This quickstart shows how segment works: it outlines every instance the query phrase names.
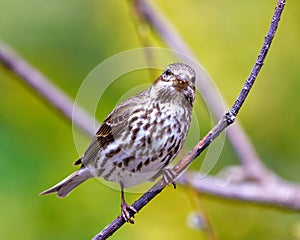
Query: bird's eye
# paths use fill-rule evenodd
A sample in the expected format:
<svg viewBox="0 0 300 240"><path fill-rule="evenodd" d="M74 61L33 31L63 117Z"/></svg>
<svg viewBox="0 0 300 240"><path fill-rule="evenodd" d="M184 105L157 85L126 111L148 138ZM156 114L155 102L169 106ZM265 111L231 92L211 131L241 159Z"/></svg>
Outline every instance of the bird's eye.
<svg viewBox="0 0 300 240"><path fill-rule="evenodd" d="M165 71L165 75L168 76L172 75L172 73L170 69L168 69Z"/></svg>
<svg viewBox="0 0 300 240"><path fill-rule="evenodd" d="M173 75L171 70L170 69L166 69L163 73L162 75L162 79L165 81L170 81L170 79L171 79Z"/></svg>

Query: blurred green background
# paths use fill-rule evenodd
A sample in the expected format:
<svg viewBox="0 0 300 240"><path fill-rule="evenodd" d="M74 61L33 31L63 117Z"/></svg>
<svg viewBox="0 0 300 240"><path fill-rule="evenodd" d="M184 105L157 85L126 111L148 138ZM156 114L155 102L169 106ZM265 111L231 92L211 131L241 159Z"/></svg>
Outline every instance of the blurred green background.
<svg viewBox="0 0 300 240"><path fill-rule="evenodd" d="M0 183L0 239L90 239L120 212L120 193L92 180L78 188L67 199L59 199L53 195L41 197L37 195L76 169L70 164L83 152L76 152L71 125L45 104L12 74L0 65ZM119 52L142 46L136 31L132 8L127 1L90 0L86 1L35 1L0 0L0 39L11 46L70 96L74 98L84 78L97 64ZM240 114L239 118L265 164L271 169L286 179L299 182L300 134L299 83L300 1L288 1L279 29L266 62L256 84ZM256 58L264 36L268 28L276 1L272 0L232 1L159 1L158 5L170 19L205 67L229 104L234 101ZM202 196L202 203L209 220L220 239L300 239L300 215L294 212L223 200ZM194 211L189 191L179 186L176 191L169 187L137 215L134 226L127 224L110 239L205 239L203 234L186 226L187 216ZM140 71L111 86L104 95L97 111L97 117L101 122L123 94L135 86L151 83L150 75ZM225 166L239 163L227 141L214 172ZM209 129L209 118L204 117L200 125L202 135ZM199 136L190 134L186 150L198 141ZM126 194L129 203L138 198L139 194ZM163 46L160 41L152 37L150 41L152 46ZM82 134L82 150L86 145L89 139ZM200 157L193 167L197 169L201 163ZM201 108L201 100L196 107Z"/></svg>

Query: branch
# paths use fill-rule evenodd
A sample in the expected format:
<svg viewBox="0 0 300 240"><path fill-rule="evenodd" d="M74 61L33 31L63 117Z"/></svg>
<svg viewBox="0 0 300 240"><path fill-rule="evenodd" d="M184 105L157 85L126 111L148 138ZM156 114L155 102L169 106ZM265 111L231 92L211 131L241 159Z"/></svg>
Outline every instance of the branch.
<svg viewBox="0 0 300 240"><path fill-rule="evenodd" d="M158 33L168 46L170 48L180 52L195 59L196 57L172 24L160 11L160 10L150 5L144 0L135 0L135 8L138 17L152 26L154 30ZM248 137L240 125L237 122L234 127L231 128L227 131L228 137L234 149L245 168L250 178L260 179L268 173L267 169L263 165L255 151ZM205 100L209 108L212 112L215 118L216 119L220 119L223 114L224 110L220 108L218 101L217 101L219 94L212 81L210 78L205 78L198 82L200 88L198 89ZM179 60L183 56L178 55Z"/></svg>
<svg viewBox="0 0 300 240"><path fill-rule="evenodd" d="M94 119L84 110L78 106L73 105L73 101L62 91L53 84L53 83L27 62L20 56L6 45L0 42L0 63L21 78L19 79L21 80L29 86L30 86L33 91L48 104L53 107L63 116L69 121L74 123L78 128L82 130L89 135L94 135ZM76 112L81 113L76 115L76 118L72 118L73 111L73 107L77 108Z"/></svg>
<svg viewBox="0 0 300 240"><path fill-rule="evenodd" d="M178 181L183 185L189 185L194 189L203 193L223 198L238 200L247 202L251 202L255 203L284 208L288 208L294 210L300 211L300 186L298 185L289 183L278 177L274 175L269 175L267 183L263 183L255 181L228 181L225 179L216 177L208 176L202 179L199 179L199 175L195 173L187 173Z"/></svg>
<svg viewBox="0 0 300 240"><path fill-rule="evenodd" d="M234 122L237 115L253 85L256 79L261 68L273 39L275 33L283 10L285 5L285 0L279 0L276 7L272 20L271 26L266 37L256 62L239 95L237 99L230 110L224 115L218 123L187 155L174 166L172 170L179 176L193 161L197 157L205 150L216 137L230 125ZM162 179L157 183L148 191L143 195L136 201L131 205L138 211L140 210L147 204L167 186L166 182ZM122 226L125 222L121 215L120 215L110 224L105 227L102 231L93 238L95 240L99 240L108 238L110 236ZM135 213L131 213L131 217L133 217Z"/></svg>

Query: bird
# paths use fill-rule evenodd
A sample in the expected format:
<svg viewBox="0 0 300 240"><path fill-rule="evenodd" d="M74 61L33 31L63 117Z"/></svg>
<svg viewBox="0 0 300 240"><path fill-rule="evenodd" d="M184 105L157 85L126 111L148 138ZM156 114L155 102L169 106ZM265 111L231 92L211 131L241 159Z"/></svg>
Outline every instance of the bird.
<svg viewBox="0 0 300 240"><path fill-rule="evenodd" d="M120 185L121 195L121 215L128 223L135 223L130 216L130 211L137 212L135 208L126 203L124 195L124 189L146 182L153 181L161 175L167 184L174 183L176 174L168 166L178 154L184 144L190 125L195 97L195 89L196 73L189 65L182 63L173 63L168 66L149 88L127 99L114 108L101 125L81 158L75 161L74 165L80 165L79 169L52 187L40 193L42 195L52 193L56 193L58 197L66 197L72 190L85 181L90 178L102 177L107 181L111 181Z"/></svg>

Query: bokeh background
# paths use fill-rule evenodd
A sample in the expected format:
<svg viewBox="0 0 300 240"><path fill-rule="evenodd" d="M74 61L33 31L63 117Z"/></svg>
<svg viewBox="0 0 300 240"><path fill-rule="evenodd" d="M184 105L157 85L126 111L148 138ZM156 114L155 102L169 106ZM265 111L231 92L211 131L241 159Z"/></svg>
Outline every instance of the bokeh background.
<svg viewBox="0 0 300 240"><path fill-rule="evenodd" d="M72 126L36 96L16 77L0 65L0 212L0 239L90 239L120 213L120 197L119 192L92 180L80 187L65 199L59 199L53 195L41 197L37 194L75 170L71 163L83 152L77 152L73 139ZM0 0L0 39L11 46L70 96L74 98L84 78L98 63L122 51L143 46L135 28L137 23L129 1L88 0L36 1ZM299 100L300 17L299 13L300 1L288 1L279 29L266 62L256 84L239 116L240 120L265 164L281 176L292 181L300 181L299 166L300 150L299 146L300 132L299 123L300 119ZM276 0L228 1L180 1L176 0L155 2L173 23L205 67L228 102L234 101L255 60L270 22ZM201 202L210 222L220 239L300 239L300 215L295 212L224 200L212 197L201 196ZM189 191L179 186L176 191L169 187L136 216L136 223L132 225L127 224L110 239L204 239L203 233L189 228L186 222L189 215L194 209ZM96 117L101 122L126 91L138 85L151 83L151 79L147 73L139 71L119 80L108 89L101 100ZM227 141L213 173L217 172L225 166L239 163ZM209 130L210 119L205 115L201 121L201 134ZM165 46L154 36L148 35L151 46ZM191 133L185 152L200 138ZM127 194L128 203L134 201L141 194ZM88 138L82 133L82 147L86 146ZM196 170L201 164L201 156L193 166ZM195 107L202 109L201 100Z"/></svg>

